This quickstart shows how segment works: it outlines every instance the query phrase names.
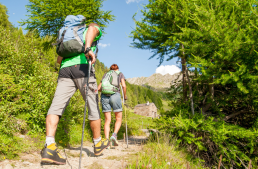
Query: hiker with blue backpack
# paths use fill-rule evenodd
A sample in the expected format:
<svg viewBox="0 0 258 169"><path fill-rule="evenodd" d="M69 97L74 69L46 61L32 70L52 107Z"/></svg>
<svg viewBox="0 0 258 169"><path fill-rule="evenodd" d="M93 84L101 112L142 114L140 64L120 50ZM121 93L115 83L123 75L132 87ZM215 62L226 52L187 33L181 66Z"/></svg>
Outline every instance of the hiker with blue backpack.
<svg viewBox="0 0 258 169"><path fill-rule="evenodd" d="M127 101L126 92L126 87L125 78L122 72L119 71L119 68L117 64L113 64L112 66L111 64L110 70L106 73L104 75L98 87L98 90L101 91L101 97L102 111L105 115L105 119L104 132L106 139L109 139L110 126L111 120L111 114L112 108L115 115L116 120L115 124L114 131L111 137L110 136L111 145L114 146L118 146L117 135L122 123L122 102L120 92L120 83L121 83L124 96L123 96Z"/></svg>
<svg viewBox="0 0 258 169"><path fill-rule="evenodd" d="M95 23L91 23L86 28L85 21L85 17L81 15L74 16L69 14L64 21L64 26L60 29L58 39L56 44L57 48L56 50L58 55L57 62L61 65L58 78L58 82L53 100L46 117L46 141L45 146L41 153L42 157L42 162L53 163L62 165L66 163L66 159L60 155L55 142L55 134L59 120L64 113L70 113L65 111L65 109L69 103L70 99L78 88L85 101L85 109L88 105L88 118L90 122L90 126L93 133L94 151L94 155L100 155L104 149L108 147L110 143L109 139L101 139L101 126L100 113L98 105L98 95L97 84L95 74L95 70L93 65L96 61L96 57L94 53L97 47L97 42L102 35L99 25ZM84 133L85 117L84 115L83 131ZM86 108L84 113L86 114ZM83 136L82 141L83 143Z"/></svg>

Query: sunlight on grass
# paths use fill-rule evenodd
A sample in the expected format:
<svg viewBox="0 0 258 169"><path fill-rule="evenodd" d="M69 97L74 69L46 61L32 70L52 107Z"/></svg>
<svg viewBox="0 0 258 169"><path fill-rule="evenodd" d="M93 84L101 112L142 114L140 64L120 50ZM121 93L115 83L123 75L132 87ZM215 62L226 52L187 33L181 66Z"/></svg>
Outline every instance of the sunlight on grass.
<svg viewBox="0 0 258 169"><path fill-rule="evenodd" d="M143 146L142 151L138 152L138 154L130 161L128 166L126 167L129 169L147 168L166 169L178 169L190 167L192 169L201 169L205 168L201 165L201 160L197 159L193 159L190 155L181 150L177 150L177 148L173 142L169 142L169 141L168 137L164 136L160 138L159 139L159 144L158 142L153 140L148 142L147 144Z"/></svg>

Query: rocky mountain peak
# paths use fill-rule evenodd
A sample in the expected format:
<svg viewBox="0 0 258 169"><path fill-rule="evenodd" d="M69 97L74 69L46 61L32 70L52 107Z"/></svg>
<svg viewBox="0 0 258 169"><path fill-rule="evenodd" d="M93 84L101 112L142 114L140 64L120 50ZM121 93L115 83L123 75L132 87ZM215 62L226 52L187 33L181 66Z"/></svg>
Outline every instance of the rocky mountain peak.
<svg viewBox="0 0 258 169"><path fill-rule="evenodd" d="M155 73L149 77L140 77L128 78L127 81L132 84L139 85L144 86L142 85L147 85L153 87L151 88L160 89L165 89L170 87L172 83L176 82L182 79L182 73L180 72L172 75L168 74L163 75L158 73Z"/></svg>

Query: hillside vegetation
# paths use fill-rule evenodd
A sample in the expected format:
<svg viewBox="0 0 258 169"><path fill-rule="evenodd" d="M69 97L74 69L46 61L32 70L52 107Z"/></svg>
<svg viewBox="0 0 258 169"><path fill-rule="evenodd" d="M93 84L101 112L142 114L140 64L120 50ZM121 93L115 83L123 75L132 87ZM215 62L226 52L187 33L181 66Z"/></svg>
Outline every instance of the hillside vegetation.
<svg viewBox="0 0 258 169"><path fill-rule="evenodd" d="M154 54L149 58L155 58L159 59L159 64L166 60L170 60L176 58L180 61L183 75L182 80L180 84L171 86L169 94L170 104L174 108L163 114L162 118L157 120L159 130L165 133L170 134L177 139L177 144L183 147L187 147L187 150L197 157L204 159L206 167L211 167L218 166L220 157L222 157L221 165L225 168L246 168L250 167L257 168L258 164L258 133L257 129L258 125L258 69L257 65L258 61L258 57L257 53L258 49L257 16L258 13L256 0L247 0L243 1L235 0L197 0L173 0L169 1L165 0L150 0L141 12L143 17L140 21L135 21L136 27L131 33L133 40L132 46L139 49L149 50Z"/></svg>
<svg viewBox="0 0 258 169"><path fill-rule="evenodd" d="M24 35L22 29L14 28L4 23L0 28L0 81L1 85L0 90L0 160L7 158L14 158L20 153L30 149L32 147L42 149L45 131L45 118L52 101L57 83L59 66L56 62L56 55L54 47L44 51L44 44L50 37L40 38L36 32L29 31ZM56 137L56 141L63 146L68 146L71 144L79 144L81 137L81 129L83 117L84 102L78 90L71 99L69 105L59 123ZM132 108L139 103L144 103L147 101L154 102L158 108L162 109L162 102L158 94L146 88L127 83L128 99L127 105ZM99 82L104 74L108 69L104 64L97 60L95 67L97 80ZM132 123L129 128L129 134L135 134L139 133L139 126ZM87 119L86 126L85 139L92 140L90 127ZM26 143L18 136L22 134L35 138L33 143L33 139ZM121 138L124 131L124 127L122 127L119 137ZM8 18L5 11L0 17ZM136 117L133 122L138 121ZM103 126L104 120L101 121ZM128 118L131 117L129 113ZM131 123L129 118L129 124Z"/></svg>

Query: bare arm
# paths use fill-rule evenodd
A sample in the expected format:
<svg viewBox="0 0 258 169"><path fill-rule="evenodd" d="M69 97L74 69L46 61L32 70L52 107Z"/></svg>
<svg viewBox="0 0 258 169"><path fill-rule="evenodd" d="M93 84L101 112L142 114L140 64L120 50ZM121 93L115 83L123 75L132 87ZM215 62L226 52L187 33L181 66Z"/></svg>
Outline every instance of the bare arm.
<svg viewBox="0 0 258 169"><path fill-rule="evenodd" d="M95 38L99 33L99 32L98 28L95 27L90 24L87 32L85 38L86 42L85 47L85 51L87 47L91 47L91 45ZM90 52L86 55L85 55L89 60L89 56L91 58L92 64L95 63L96 60L95 55L93 52L94 51L88 51Z"/></svg>
<svg viewBox="0 0 258 169"><path fill-rule="evenodd" d="M102 92L101 91L101 83L102 85L101 81L100 84L98 86L98 91Z"/></svg>
<svg viewBox="0 0 258 169"><path fill-rule="evenodd" d="M122 89L123 89L124 99L127 100L126 91L126 86L125 79L121 79Z"/></svg>
<svg viewBox="0 0 258 169"><path fill-rule="evenodd" d="M57 58L57 63L61 64L63 57L59 56Z"/></svg>

